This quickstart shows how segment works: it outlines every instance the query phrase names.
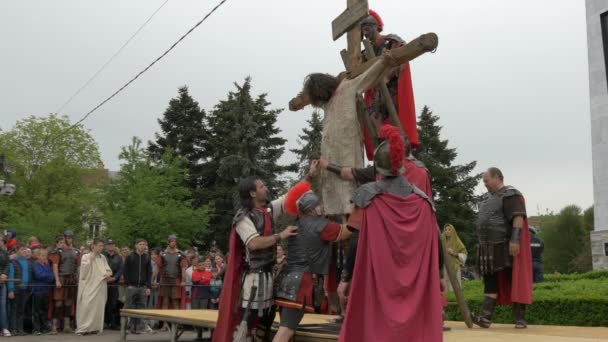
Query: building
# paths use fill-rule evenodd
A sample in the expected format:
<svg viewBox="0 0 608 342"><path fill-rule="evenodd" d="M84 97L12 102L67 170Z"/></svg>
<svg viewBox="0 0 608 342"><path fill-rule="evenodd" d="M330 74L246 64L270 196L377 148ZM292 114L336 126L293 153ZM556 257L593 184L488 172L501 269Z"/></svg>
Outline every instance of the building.
<svg viewBox="0 0 608 342"><path fill-rule="evenodd" d="M592 145L594 200L594 209L595 215L594 230L591 234L591 244L594 269L608 269L608 0L586 0L586 10L588 49L591 119Z"/></svg>

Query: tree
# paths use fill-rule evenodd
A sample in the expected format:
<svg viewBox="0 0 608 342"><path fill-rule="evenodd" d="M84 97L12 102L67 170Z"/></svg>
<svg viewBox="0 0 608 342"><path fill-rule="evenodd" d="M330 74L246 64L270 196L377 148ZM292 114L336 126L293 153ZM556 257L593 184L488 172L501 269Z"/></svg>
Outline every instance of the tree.
<svg viewBox="0 0 608 342"><path fill-rule="evenodd" d="M190 237L203 234L207 230L212 211L209 206L193 209L190 190L185 183L188 175L187 169L182 166L184 161L171 154L171 150L167 149L162 155L160 160L154 163L141 146L140 138L133 137L131 145L122 147L119 157L123 162L118 177L111 182L106 190L105 199L104 217L108 227L106 235L123 243L132 243L138 238L146 238L153 245L162 245L170 234L176 234L182 243L191 243Z"/></svg>
<svg viewBox="0 0 608 342"><path fill-rule="evenodd" d="M181 158L185 161L185 165L188 170L187 184L191 188L196 201L194 206L198 206L203 201L200 199L199 188L205 185L204 180L201 175L205 159L205 150L203 147L206 141L208 133L204 121L206 116L205 111L200 109L198 103L189 95L187 85L178 89L178 97L171 99L168 107L163 114L163 118L158 120L161 129L161 133L155 133L155 142L148 142L148 150L151 156L154 161L160 161L167 150L172 150L174 156Z"/></svg>
<svg viewBox="0 0 608 342"><path fill-rule="evenodd" d="M569 205L562 209L558 215L556 220L544 228L541 233L541 238L544 240L545 248L543 257L544 261L544 266L547 273L556 272L564 273L581 272L585 272L591 270L591 262L589 232L586 222L588 224L589 217L593 215L593 208L586 210L584 216L581 211L581 208L575 205Z"/></svg>
<svg viewBox="0 0 608 342"><path fill-rule="evenodd" d="M52 114L46 117L31 117L18 121L13 129L0 133L0 154L4 154L12 170L9 181L17 185L17 191L14 196L0 200L0 219L5 227L16 228L21 236L35 235L46 242L51 242L57 234L68 228L79 233L84 233L85 222L95 211L97 204L96 189L100 187L106 177L99 156L97 144L89 133L80 124L72 128L68 117Z"/></svg>
<svg viewBox="0 0 608 342"><path fill-rule="evenodd" d="M240 179L250 175L257 175L265 181L271 193L275 195L284 190L285 182L281 177L286 171L296 171L295 167L279 165L278 161L284 152L285 139L278 136L280 129L276 127L277 115L283 110L279 109L268 109L269 104L264 93L254 99L251 94L251 79L247 77L242 85L235 84L237 90L229 92L227 99L220 101L208 116L209 139L204 147L210 157L204 168L203 179L207 181L203 196L208 203L214 203L216 214L212 221L210 235L206 240L210 243L213 239L220 245L226 246L232 220L237 202L237 186Z"/></svg>
<svg viewBox="0 0 608 342"><path fill-rule="evenodd" d="M299 173L300 178L304 177L312 161L321 157L321 146L323 125L319 111L315 110L312 114L311 119L307 120L309 127L303 128L303 134L299 135L298 143L301 147L289 150L296 154L299 160L296 164L296 167L300 170Z"/></svg>
<svg viewBox="0 0 608 342"><path fill-rule="evenodd" d="M476 214L474 208L477 198L474 193L474 189L481 179L481 174L471 174L476 165L475 161L462 165L452 165L457 155L456 149L448 147L448 140L441 140L440 135L442 127L437 124L439 116L433 114L429 108L425 105L418 120L420 142L420 146L414 151L414 155L425 164L429 171L436 208L436 215L441 228L448 223L454 225L461 239L469 251L469 260L474 260L474 252L477 241L475 227Z"/></svg>

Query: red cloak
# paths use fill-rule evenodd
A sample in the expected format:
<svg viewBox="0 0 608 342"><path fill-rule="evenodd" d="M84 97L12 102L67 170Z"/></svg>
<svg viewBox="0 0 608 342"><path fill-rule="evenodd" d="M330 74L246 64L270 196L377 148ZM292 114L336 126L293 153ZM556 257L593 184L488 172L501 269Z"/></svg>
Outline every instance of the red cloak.
<svg viewBox="0 0 608 342"><path fill-rule="evenodd" d="M241 276L243 269L243 246L233 226L229 240L229 256L220 297L218 319L216 326L213 333L212 342L231 342L237 326L240 322L241 316Z"/></svg>
<svg viewBox="0 0 608 342"><path fill-rule="evenodd" d="M404 197L388 194L382 194L375 197L367 208L363 209L357 255L347 309L339 340L343 342L374 341L383 341L435 342L442 341L443 336L438 259L437 225L435 215L427 201L414 194Z"/></svg>
<svg viewBox="0 0 608 342"><path fill-rule="evenodd" d="M404 161L405 171L404 176L409 182L417 187L425 193L429 198L429 199L433 199L432 189L430 180L427 169L424 167L417 165L415 161L405 159Z"/></svg>
<svg viewBox="0 0 608 342"><path fill-rule="evenodd" d="M500 305L510 305L514 302L528 305L532 303L532 299L533 277L529 227L527 218L525 218L523 227L521 232L520 245L520 251L518 255L513 258L513 265L511 273L501 272L498 273L498 280L497 303ZM525 203L524 196L519 196L520 200Z"/></svg>
<svg viewBox="0 0 608 342"><path fill-rule="evenodd" d="M419 145L419 138L417 129L415 105L411 75L409 63L404 65L398 81L397 100L395 104L398 110L398 117L404 131L408 138L413 149L417 148ZM371 138L365 126L362 126L366 153L368 160L373 160L374 149ZM374 98L375 89L370 89L365 92L364 97L365 103L367 107L371 106Z"/></svg>

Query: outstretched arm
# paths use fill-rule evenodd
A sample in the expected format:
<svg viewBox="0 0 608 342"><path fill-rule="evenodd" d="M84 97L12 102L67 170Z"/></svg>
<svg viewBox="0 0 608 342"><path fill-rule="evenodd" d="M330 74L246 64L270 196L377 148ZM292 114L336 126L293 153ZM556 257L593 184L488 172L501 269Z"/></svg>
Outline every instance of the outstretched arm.
<svg viewBox="0 0 608 342"><path fill-rule="evenodd" d="M292 111L297 111L302 109L308 105L311 104L310 98L302 92L301 92L289 102L289 109Z"/></svg>

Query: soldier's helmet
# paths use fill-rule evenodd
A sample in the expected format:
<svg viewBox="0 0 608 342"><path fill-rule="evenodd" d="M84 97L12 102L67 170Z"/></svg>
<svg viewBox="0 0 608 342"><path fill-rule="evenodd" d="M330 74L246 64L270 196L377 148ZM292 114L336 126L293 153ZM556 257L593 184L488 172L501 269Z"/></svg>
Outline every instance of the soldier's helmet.
<svg viewBox="0 0 608 342"><path fill-rule="evenodd" d="M69 230L65 230L63 235L65 236L63 237L72 237L73 239L74 235L73 231Z"/></svg>
<svg viewBox="0 0 608 342"><path fill-rule="evenodd" d="M380 131L379 137L385 139L377 147L374 153L374 165L377 173L384 176L397 176L403 174L405 170L403 163L405 156L405 146L404 141L396 127L389 125L384 125Z"/></svg>
<svg viewBox="0 0 608 342"><path fill-rule="evenodd" d="M301 213L306 214L314 210L320 203L320 199L314 192L310 191L308 192L307 192L298 199L297 203L298 209Z"/></svg>

